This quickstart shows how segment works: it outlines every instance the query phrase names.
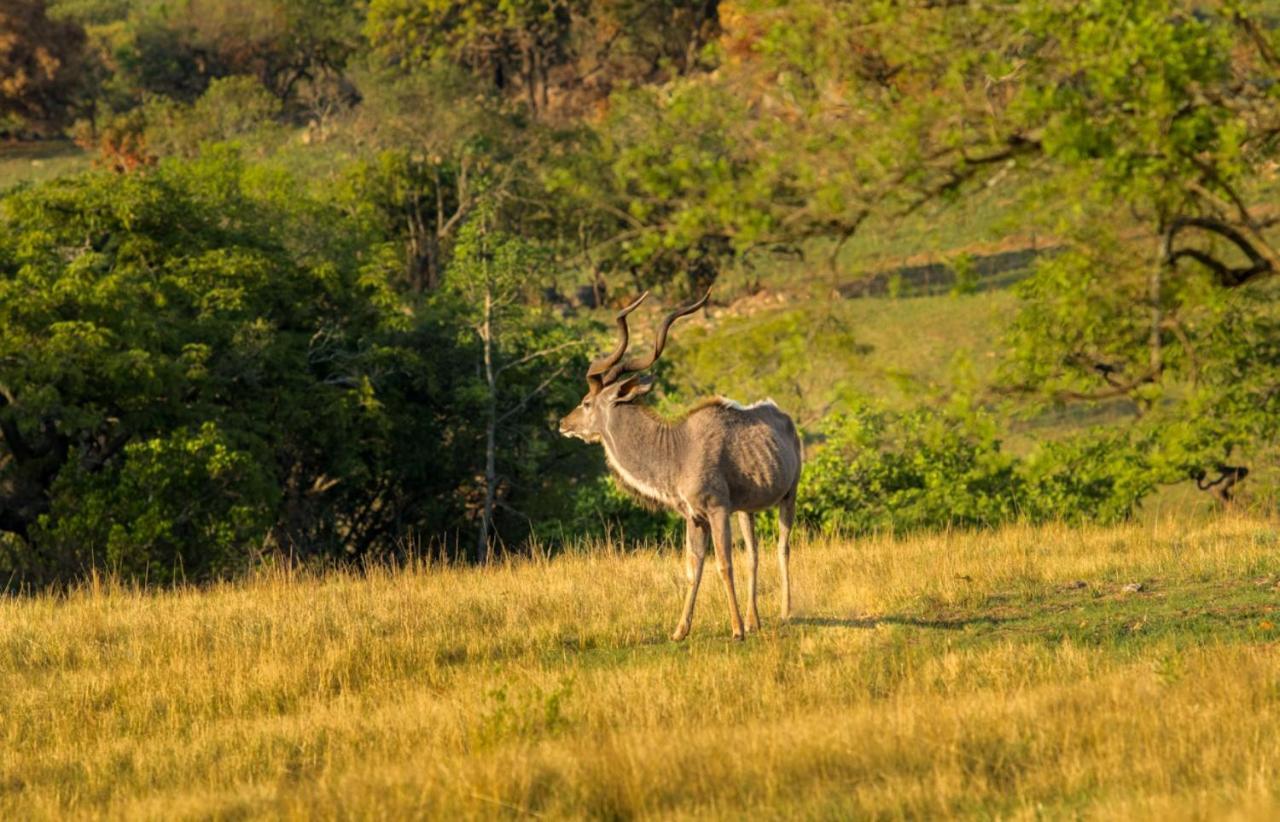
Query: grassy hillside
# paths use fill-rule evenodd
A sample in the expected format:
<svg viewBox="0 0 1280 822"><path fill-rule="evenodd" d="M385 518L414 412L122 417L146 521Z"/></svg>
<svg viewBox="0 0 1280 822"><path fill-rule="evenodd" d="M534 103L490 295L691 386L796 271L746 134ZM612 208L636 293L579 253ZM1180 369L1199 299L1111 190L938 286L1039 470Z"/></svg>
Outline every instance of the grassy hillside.
<svg viewBox="0 0 1280 822"><path fill-rule="evenodd" d="M696 321L676 330L667 360L675 383L685 397L706 393L721 393L747 400L771 395L803 423L815 422L854 397L871 398L890 407L906 408L994 378L1002 326L1015 304L1015 296L1006 290L966 296L931 296L897 299L794 299L785 292L773 292L735 302L709 324ZM649 330L642 325L640 346L647 345Z"/></svg>
<svg viewBox="0 0 1280 822"><path fill-rule="evenodd" d="M82 171L90 167L89 155L69 141L58 140L26 143L5 143L0 140L0 192L22 182L39 182Z"/></svg>
<svg viewBox="0 0 1280 822"><path fill-rule="evenodd" d="M1111 530L1011 529L997 533L799 544L794 556L798 618L783 626L774 617L772 555L763 562L765 631L740 645L728 641L723 597L709 576L691 640L681 646L664 640L677 614L679 579L676 557L650 549L624 554L601 544L577 555L478 569L439 568L293 578L282 573L214 589L147 594L101 586L69 595L0 601L0 818L231 816L359 817L543 815L737 817L745 806L777 818L861 815L1101 815L1162 818L1280 810L1280 656L1276 655L1280 522L1224 519L1192 530L1179 523Z"/></svg>

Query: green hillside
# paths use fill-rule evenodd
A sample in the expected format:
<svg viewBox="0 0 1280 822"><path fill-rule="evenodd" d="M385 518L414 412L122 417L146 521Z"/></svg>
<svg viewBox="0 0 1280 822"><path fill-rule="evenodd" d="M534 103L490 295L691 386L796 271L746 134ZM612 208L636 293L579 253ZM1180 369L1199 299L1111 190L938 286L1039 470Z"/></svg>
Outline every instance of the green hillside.
<svg viewBox="0 0 1280 822"><path fill-rule="evenodd" d="M86 153L67 141L32 142L7 144L0 140L0 192L22 182L38 182L85 170L90 166L90 160Z"/></svg>

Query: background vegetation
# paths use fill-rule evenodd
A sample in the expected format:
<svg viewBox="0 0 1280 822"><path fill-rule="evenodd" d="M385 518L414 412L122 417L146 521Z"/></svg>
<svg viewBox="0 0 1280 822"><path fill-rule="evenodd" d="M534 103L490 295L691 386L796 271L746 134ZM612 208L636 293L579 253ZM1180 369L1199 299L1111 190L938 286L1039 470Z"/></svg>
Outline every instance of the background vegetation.
<svg viewBox="0 0 1280 822"><path fill-rule="evenodd" d="M1013 521L1117 522L1167 507L1273 507L1277 368L1272 196L1280 130L1280 24L1267 3L1180 0L881 4L740 0L600 1L15 0L0 15L0 324L0 569L11 588L71 584L98 569L150 583L236 576L279 556L320 564L432 551L475 560L619 532L662 539L676 522L631 507L605 477L600 453L555 436L554 421L577 401L583 364L604 343L610 309L647 287L671 304L715 284L713 307L683 325L661 371L669 414L706 392L773 397L801 423L810 459L801 497L805 524L832 534L993 526Z"/></svg>

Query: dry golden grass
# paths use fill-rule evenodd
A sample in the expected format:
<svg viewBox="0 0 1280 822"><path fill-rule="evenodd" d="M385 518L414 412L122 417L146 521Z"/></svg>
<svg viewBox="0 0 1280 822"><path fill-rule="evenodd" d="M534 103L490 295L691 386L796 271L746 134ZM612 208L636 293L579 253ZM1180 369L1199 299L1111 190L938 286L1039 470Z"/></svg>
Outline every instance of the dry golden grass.
<svg viewBox="0 0 1280 822"><path fill-rule="evenodd" d="M738 817L746 809L774 818L961 816L1266 817L1280 808L1280 614L1270 616L1280 564L1280 522L1231 519L1192 526L1175 522L1119 529L1013 528L994 533L800 543L794 553L798 618L782 627L774 617L772 553L763 562L765 631L740 645L728 641L723 598L717 584L705 585L691 641L679 646L664 640L678 613L679 564L671 553L612 551L606 545L545 561L520 561L488 569L429 568L296 578L280 572L235 585L155 594L101 585L65 597L0 600L0 818L148 817Z"/></svg>

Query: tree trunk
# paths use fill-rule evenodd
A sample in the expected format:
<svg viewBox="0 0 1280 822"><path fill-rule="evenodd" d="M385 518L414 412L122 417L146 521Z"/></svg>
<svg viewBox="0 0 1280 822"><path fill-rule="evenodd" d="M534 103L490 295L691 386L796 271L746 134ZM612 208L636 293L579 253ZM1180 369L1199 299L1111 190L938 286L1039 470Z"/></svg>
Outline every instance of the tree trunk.
<svg viewBox="0 0 1280 822"><path fill-rule="evenodd" d="M536 89L536 70L535 59L536 53L528 43L528 37L526 33L525 38L526 42L521 49L521 74L527 101L532 114L536 117L538 113L538 105Z"/></svg>
<svg viewBox="0 0 1280 822"><path fill-rule="evenodd" d="M438 236L432 235L427 238L425 252L425 286L428 291L434 291L441 283L440 244Z"/></svg>
<svg viewBox="0 0 1280 822"><path fill-rule="evenodd" d="M1153 375L1159 374L1163 365L1163 351L1162 330L1163 326L1162 293L1162 277L1164 266L1161 261L1151 267L1148 282L1148 299L1150 303L1150 321L1148 339L1149 368Z"/></svg>
<svg viewBox="0 0 1280 822"><path fill-rule="evenodd" d="M428 235L428 231L417 196L415 195L407 214L406 273L407 284L414 293L421 293L431 278L429 248L431 238Z"/></svg>
<svg viewBox="0 0 1280 822"><path fill-rule="evenodd" d="M1159 380L1163 369L1163 323L1164 317L1162 304L1163 294L1163 276L1166 266L1164 257L1157 257L1151 267L1148 280L1148 294L1150 318L1148 337L1149 371L1153 380ZM1139 402L1139 406L1144 412L1149 409Z"/></svg>
<svg viewBox="0 0 1280 822"><path fill-rule="evenodd" d="M481 329L485 378L488 391L487 399L485 464L484 479L484 499L477 543L477 561L487 565L492 559L492 520L495 503L496 487L497 382L493 362L492 314L493 310L492 289L487 286L484 297L484 311Z"/></svg>
<svg viewBox="0 0 1280 822"><path fill-rule="evenodd" d="M544 117L549 108L549 61L545 57L541 57L538 61L538 74L540 83L541 109L544 115Z"/></svg>

